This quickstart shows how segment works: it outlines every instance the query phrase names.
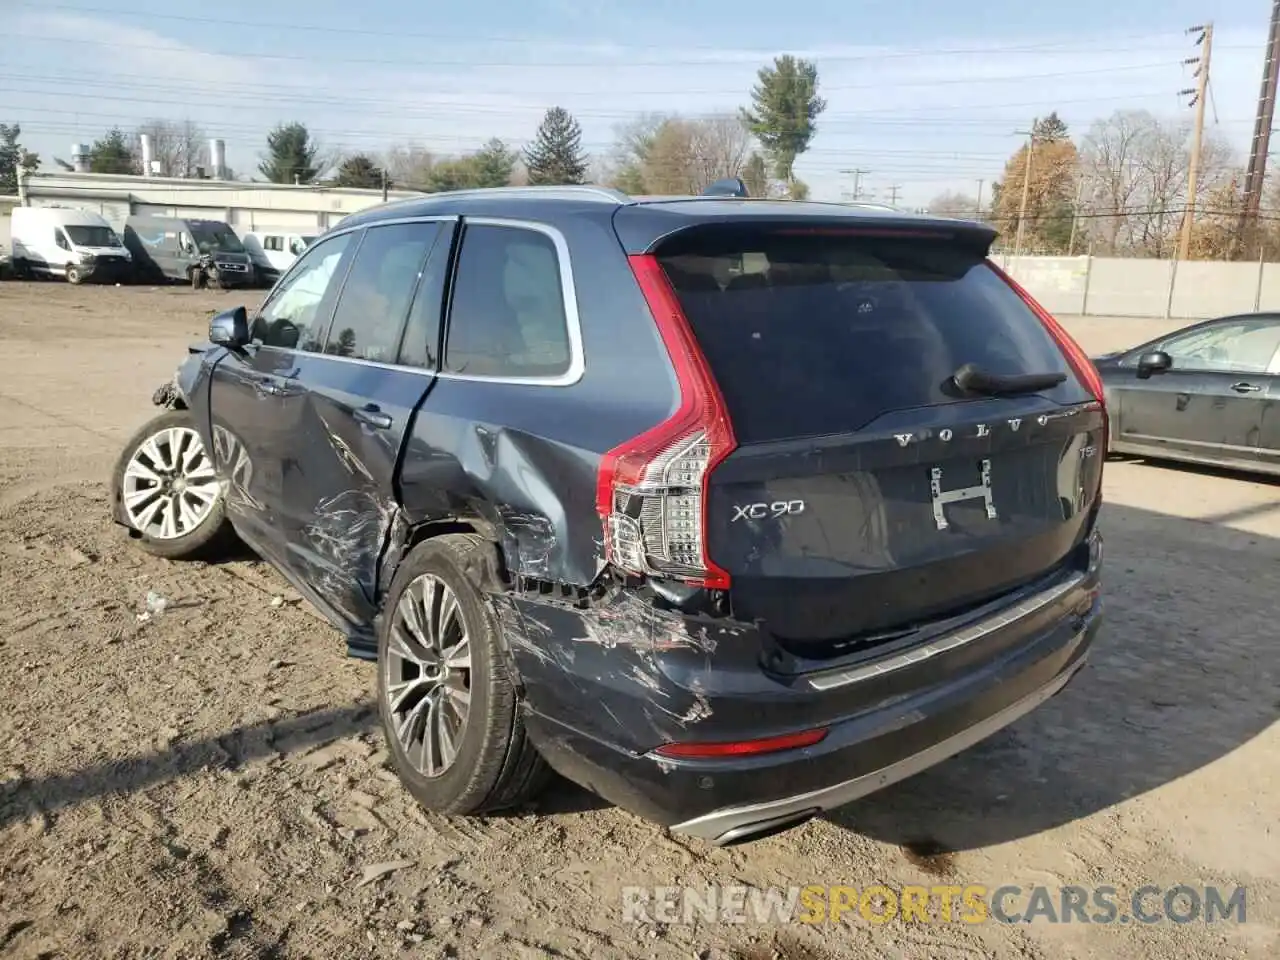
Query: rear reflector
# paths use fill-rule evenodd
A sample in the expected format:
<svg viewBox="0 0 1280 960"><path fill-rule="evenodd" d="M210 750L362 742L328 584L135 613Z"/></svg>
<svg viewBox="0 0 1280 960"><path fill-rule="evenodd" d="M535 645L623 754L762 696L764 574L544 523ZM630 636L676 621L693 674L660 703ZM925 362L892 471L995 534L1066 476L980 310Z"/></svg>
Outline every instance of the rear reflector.
<svg viewBox="0 0 1280 960"><path fill-rule="evenodd" d="M780 736L742 741L691 743L668 743L657 748L652 752L659 756L674 759L704 759L758 755L811 746L821 741L827 734L827 728L819 728Z"/></svg>
<svg viewBox="0 0 1280 960"><path fill-rule="evenodd" d="M707 556L706 515L706 486L711 470L735 449L736 442L721 393L659 261L651 255L630 256L630 264L672 364L680 396L679 407L667 420L607 452L602 459L597 482L597 508L603 522L606 558L616 567L630 574L666 576L713 589L727 589L731 578Z"/></svg>

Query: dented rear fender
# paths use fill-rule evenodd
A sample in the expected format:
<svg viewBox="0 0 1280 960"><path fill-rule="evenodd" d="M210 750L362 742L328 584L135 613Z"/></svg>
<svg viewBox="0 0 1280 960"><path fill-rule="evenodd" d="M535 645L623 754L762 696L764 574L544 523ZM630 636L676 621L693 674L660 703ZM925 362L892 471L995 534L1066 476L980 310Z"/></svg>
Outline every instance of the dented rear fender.
<svg viewBox="0 0 1280 960"><path fill-rule="evenodd" d="M525 578L580 587L593 583L602 571L601 524L593 502L599 454L515 429L461 423L431 416L427 407L420 413L419 424L402 465L400 484L406 529L401 533L409 547L433 530L452 532L459 527L471 529L497 545L506 579ZM449 436L439 435L447 427Z"/></svg>

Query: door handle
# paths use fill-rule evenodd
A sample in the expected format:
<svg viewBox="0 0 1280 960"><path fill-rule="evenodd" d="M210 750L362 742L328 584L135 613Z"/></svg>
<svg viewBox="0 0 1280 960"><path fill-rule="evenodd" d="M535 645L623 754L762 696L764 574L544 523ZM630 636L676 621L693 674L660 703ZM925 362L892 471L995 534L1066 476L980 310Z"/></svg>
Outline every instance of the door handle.
<svg viewBox="0 0 1280 960"><path fill-rule="evenodd" d="M389 429L392 425L393 421L391 416L382 412L375 404L369 404L353 411L353 416L357 421L378 429Z"/></svg>
<svg viewBox="0 0 1280 960"><path fill-rule="evenodd" d="M1260 392L1263 387L1242 381L1231 385L1231 389L1238 393L1247 393Z"/></svg>

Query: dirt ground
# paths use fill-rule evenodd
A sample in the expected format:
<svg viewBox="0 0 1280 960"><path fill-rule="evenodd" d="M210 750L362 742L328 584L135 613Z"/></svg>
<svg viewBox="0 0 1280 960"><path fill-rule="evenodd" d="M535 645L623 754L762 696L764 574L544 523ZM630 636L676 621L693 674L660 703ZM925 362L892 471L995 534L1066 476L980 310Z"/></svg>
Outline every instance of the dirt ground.
<svg viewBox="0 0 1280 960"><path fill-rule="evenodd" d="M152 957L772 958L1198 958L1276 956L1280 945L1280 657L1280 483L1129 461L1106 467L1107 622L1089 667L1065 693L1000 735L938 768L795 831L721 851L678 840L565 784L522 814L486 822L447 820L416 809L386 767L371 697L372 667L345 659L338 634L316 618L269 568L248 558L214 565L161 563L135 549L109 524L103 482L123 439L153 412L148 401L215 310L236 304L237 294L0 282L0 955L19 958ZM1176 886L1248 887L1245 924L869 924L859 918L838 926L623 923L622 886L674 885L921 884ZM1092 351L1132 344L1162 329L1160 321L1067 320ZM168 600L163 614L138 621L149 591Z"/></svg>

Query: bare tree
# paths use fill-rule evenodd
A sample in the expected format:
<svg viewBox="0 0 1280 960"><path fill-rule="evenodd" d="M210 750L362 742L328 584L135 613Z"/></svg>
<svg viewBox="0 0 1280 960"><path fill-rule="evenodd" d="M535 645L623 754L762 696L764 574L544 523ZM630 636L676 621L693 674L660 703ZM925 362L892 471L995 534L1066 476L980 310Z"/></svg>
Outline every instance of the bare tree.
<svg viewBox="0 0 1280 960"><path fill-rule="evenodd" d="M631 161L648 192L664 194L697 194L717 179L739 176L743 173L751 150L752 138L739 119L731 115L712 115L693 119L669 117L662 120L656 128L633 128ZM643 132L636 136L635 129Z"/></svg>
<svg viewBox="0 0 1280 960"><path fill-rule="evenodd" d="M438 159L429 150L419 145L410 143L391 147L383 156L381 165L393 182L411 189L423 189L430 181L431 172Z"/></svg>
<svg viewBox="0 0 1280 960"><path fill-rule="evenodd" d="M732 114L708 115L692 122L691 146L699 167L699 190L718 179L740 176L746 163L752 144L752 136L738 117Z"/></svg>
<svg viewBox="0 0 1280 960"><path fill-rule="evenodd" d="M947 191L936 196L928 203L926 210L930 215L947 218L966 219L974 219L979 215L978 208L978 201L973 197L959 192Z"/></svg>
<svg viewBox="0 0 1280 960"><path fill-rule="evenodd" d="M1140 183L1137 173L1143 135L1153 117L1144 111L1118 111L1109 118L1095 121L1084 138L1082 146L1083 168L1086 183L1084 198L1086 208L1100 220L1098 231L1109 252L1115 253L1127 245L1129 228L1127 217L1140 190Z"/></svg>
<svg viewBox="0 0 1280 960"><path fill-rule="evenodd" d="M688 120L674 118L664 121L654 134L648 145L640 170L645 188L652 193L666 195L686 195L696 193L702 174L700 161L695 151L695 126Z"/></svg>
<svg viewBox="0 0 1280 960"><path fill-rule="evenodd" d="M150 174L150 170L142 170L141 138L144 134L150 138L152 159L159 162L161 176L186 178L194 176L199 167L208 167L210 161L208 140L199 125L189 120L176 122L160 119L152 119L140 125L131 137L131 149L141 173Z"/></svg>
<svg viewBox="0 0 1280 960"><path fill-rule="evenodd" d="M1093 233L1111 253L1127 252L1152 257L1171 256L1188 200L1188 173L1191 144L1191 124L1162 119L1144 111L1121 111L1093 125L1083 141L1084 205L1096 222ZM1230 179L1235 154L1232 146L1210 130L1202 145L1199 189L1204 197L1218 192Z"/></svg>

